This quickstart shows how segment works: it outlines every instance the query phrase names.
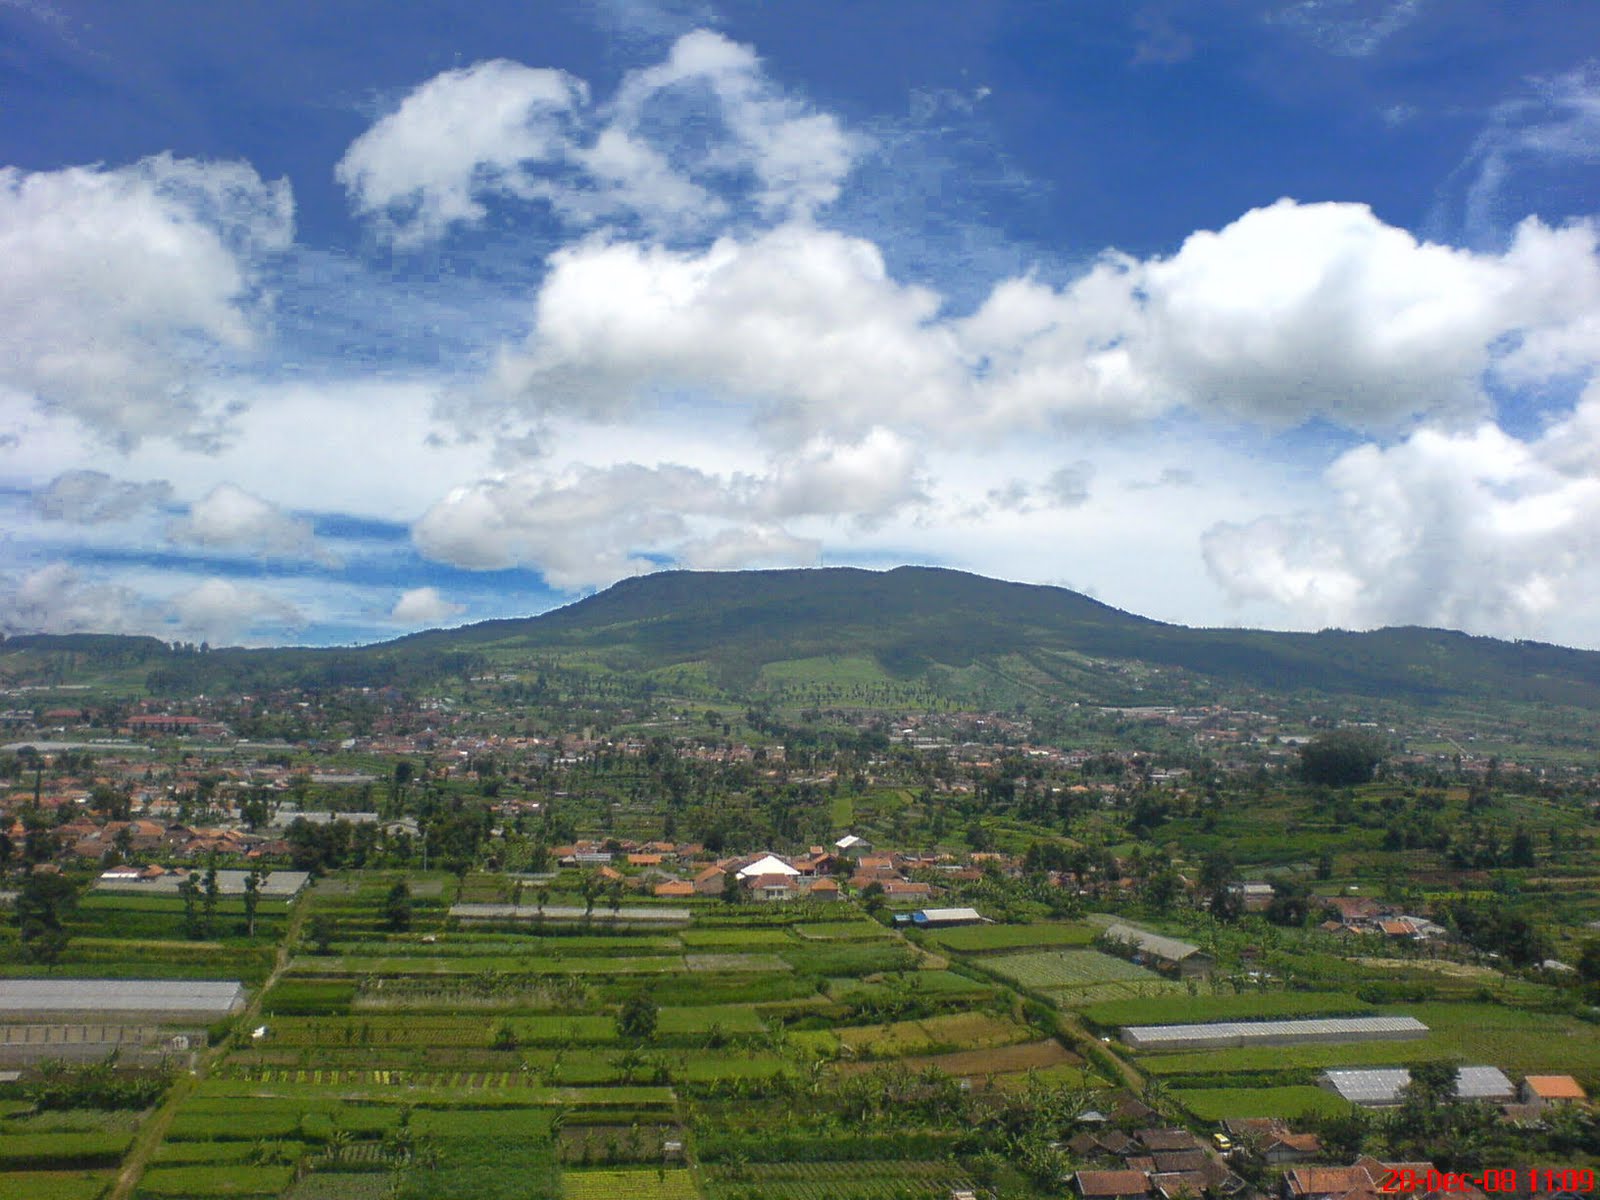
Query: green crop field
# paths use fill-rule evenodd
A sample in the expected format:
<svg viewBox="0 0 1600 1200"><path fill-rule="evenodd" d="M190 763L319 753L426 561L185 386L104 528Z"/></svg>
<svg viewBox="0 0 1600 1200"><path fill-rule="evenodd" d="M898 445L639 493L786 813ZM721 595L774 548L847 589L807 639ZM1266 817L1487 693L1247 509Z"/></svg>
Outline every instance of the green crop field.
<svg viewBox="0 0 1600 1200"><path fill-rule="evenodd" d="M1052 924L1043 923L1030 925L971 925L930 932L926 936L928 941L948 950L975 953L1029 947L1064 946L1087 946L1099 932L1094 926L1081 923Z"/></svg>
<svg viewBox="0 0 1600 1200"><path fill-rule="evenodd" d="M1350 1105L1333 1093L1312 1084L1282 1087L1182 1089L1174 1091L1173 1096L1199 1120L1211 1122L1229 1118L1270 1117L1294 1118L1307 1114L1336 1115L1349 1111Z"/></svg>
<svg viewBox="0 0 1600 1200"><path fill-rule="evenodd" d="M1156 973L1095 950L1062 950L1002 955L984 959L984 966L1005 978L1027 987L1039 989L1074 988L1110 982L1163 982Z"/></svg>
<svg viewBox="0 0 1600 1200"><path fill-rule="evenodd" d="M1107 1028L1129 1025L1187 1023L1211 1021L1371 1014L1372 1006L1350 994L1341 992L1270 992L1258 994L1220 995L1178 995L1097 1003L1081 1008L1082 1015L1096 1025Z"/></svg>
<svg viewBox="0 0 1600 1200"><path fill-rule="evenodd" d="M699 1196L692 1174L686 1169L667 1169L595 1170L566 1170L561 1176L562 1194L565 1200L697 1200Z"/></svg>
<svg viewBox="0 0 1600 1200"><path fill-rule="evenodd" d="M864 1162L814 1162L763 1164L738 1169L712 1168L707 1170L709 1200L901 1200L946 1200L953 1189L970 1186L958 1169L945 1162L904 1161L891 1164Z"/></svg>
<svg viewBox="0 0 1600 1200"><path fill-rule="evenodd" d="M115 1171L6 1171L0 1173L0 1200L97 1200L104 1195L115 1177Z"/></svg>

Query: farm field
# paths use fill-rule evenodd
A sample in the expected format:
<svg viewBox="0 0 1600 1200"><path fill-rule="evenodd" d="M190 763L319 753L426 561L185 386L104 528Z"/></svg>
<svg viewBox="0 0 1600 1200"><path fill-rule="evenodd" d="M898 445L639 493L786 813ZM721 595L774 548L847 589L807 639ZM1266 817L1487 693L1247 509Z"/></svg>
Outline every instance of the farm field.
<svg viewBox="0 0 1600 1200"><path fill-rule="evenodd" d="M970 925L929 932L923 936L928 942L945 949L968 953L977 953L1030 947L1085 946L1092 942L1098 931L1094 926L1081 922L1068 923L1043 923L1023 925Z"/></svg>
<svg viewBox="0 0 1600 1200"><path fill-rule="evenodd" d="M1308 1113L1323 1115L1339 1115L1348 1110L1349 1105L1331 1092L1313 1085L1279 1087L1184 1089L1176 1090L1172 1095L1197 1118L1206 1121L1219 1121L1229 1118L1270 1117L1297 1118Z"/></svg>
<svg viewBox="0 0 1600 1200"><path fill-rule="evenodd" d="M1051 1088L1093 1091L1107 1082L1053 1036L1053 1020L1024 1015L1022 998L991 980L925 963L898 933L840 906L792 911L693 901L689 925L670 932L514 925L461 927L447 912L452 880L418 876L405 929L388 929L383 901L397 875L352 871L310 889L295 927L274 924L271 937L291 939L276 972L256 971L251 1010L207 1057L203 1077L183 1091L146 1161L132 1200L420 1200L629 1197L687 1200L709 1197L943 1197L969 1177L949 1156L969 1102ZM100 1200L136 1134L138 1115L73 1122L19 1109L0 1118L0 1197ZM886 1101L912 1075L938 1084L910 1119ZM95 952L165 952L167 938L108 939ZM1126 970L1115 960L1073 949L1085 978ZM855 1130L847 1161L837 1153L844 1113ZM494 899L495 881L474 876L459 885ZM270 963L270 944L259 938L238 951ZM139 921L165 922L172 912L141 902ZM209 943L170 943L196 957ZM640 1027L624 1021L630 1011L649 1013Z"/></svg>

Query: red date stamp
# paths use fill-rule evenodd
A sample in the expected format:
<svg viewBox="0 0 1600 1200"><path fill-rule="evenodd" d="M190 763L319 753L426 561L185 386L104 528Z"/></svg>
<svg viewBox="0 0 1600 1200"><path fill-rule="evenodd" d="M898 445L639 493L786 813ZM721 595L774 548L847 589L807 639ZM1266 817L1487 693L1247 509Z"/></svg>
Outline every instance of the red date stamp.
<svg viewBox="0 0 1600 1200"><path fill-rule="evenodd" d="M1378 1186L1378 1192L1396 1195L1479 1191L1493 1194L1534 1193L1587 1194L1595 1191L1595 1171L1587 1169L1527 1167L1494 1169L1456 1173L1433 1170L1420 1171L1409 1168L1388 1168Z"/></svg>

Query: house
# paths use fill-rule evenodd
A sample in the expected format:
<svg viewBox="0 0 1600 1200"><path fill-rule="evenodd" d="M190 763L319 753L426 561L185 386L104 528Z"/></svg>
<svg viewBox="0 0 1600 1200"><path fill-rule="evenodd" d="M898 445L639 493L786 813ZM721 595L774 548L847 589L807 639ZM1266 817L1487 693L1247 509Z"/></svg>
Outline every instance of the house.
<svg viewBox="0 0 1600 1200"><path fill-rule="evenodd" d="M1381 1194L1385 1180L1391 1178L1391 1171L1410 1171L1413 1177L1425 1177L1437 1168L1431 1163L1384 1163L1370 1156L1363 1156L1347 1167L1311 1166L1293 1168L1282 1177L1282 1195L1285 1200L1338 1200L1352 1193Z"/></svg>
<svg viewBox="0 0 1600 1200"><path fill-rule="evenodd" d="M871 843L853 834L848 834L835 841L834 846L835 850L841 854L851 857L859 857L872 853L873 847Z"/></svg>
<svg viewBox="0 0 1600 1200"><path fill-rule="evenodd" d="M658 897L687 898L694 896L696 892L694 883L686 880L670 880L656 884L653 890L653 894Z"/></svg>
<svg viewBox="0 0 1600 1200"><path fill-rule="evenodd" d="M798 879L800 872L779 857L769 853L737 871L737 876L741 880L779 875Z"/></svg>
<svg viewBox="0 0 1600 1200"><path fill-rule="evenodd" d="M1147 1152L1154 1154L1172 1154L1202 1149L1202 1144L1196 1136L1188 1130L1173 1128L1153 1128L1136 1131L1134 1136ZM1171 1167L1165 1169L1190 1169L1183 1167Z"/></svg>
<svg viewBox="0 0 1600 1200"><path fill-rule="evenodd" d="M1315 1133L1298 1133L1276 1130L1263 1139L1262 1156L1266 1164L1276 1166L1311 1161L1318 1157L1322 1149L1320 1140Z"/></svg>
<svg viewBox="0 0 1600 1200"><path fill-rule="evenodd" d="M1116 923L1105 929L1104 938L1112 944L1119 943L1132 949L1134 960L1174 972L1185 978L1208 975L1214 966L1214 960L1197 946L1121 923Z"/></svg>
<svg viewBox="0 0 1600 1200"><path fill-rule="evenodd" d="M692 881L692 887L695 894L702 895L722 895L725 889L725 873L722 868L715 866L710 866L698 873Z"/></svg>
<svg viewBox="0 0 1600 1200"><path fill-rule="evenodd" d="M796 899L802 894L797 875L769 874L750 876L741 874L741 880L745 888L757 899L768 901L784 901Z"/></svg>
<svg viewBox="0 0 1600 1200"><path fill-rule="evenodd" d="M1582 1103L1588 1099L1585 1091L1571 1075L1541 1075L1525 1077L1520 1090L1521 1099L1524 1103L1541 1110L1551 1105Z"/></svg>
<svg viewBox="0 0 1600 1200"><path fill-rule="evenodd" d="M840 899L842 894L841 886L837 881L830 878L823 878L816 881L809 886L808 894L812 899L822 901L832 901Z"/></svg>
<svg viewBox="0 0 1600 1200"><path fill-rule="evenodd" d="M1148 1177L1143 1172L1135 1170L1080 1170L1074 1174L1074 1184L1079 1194L1087 1200L1139 1200L1149 1194Z"/></svg>

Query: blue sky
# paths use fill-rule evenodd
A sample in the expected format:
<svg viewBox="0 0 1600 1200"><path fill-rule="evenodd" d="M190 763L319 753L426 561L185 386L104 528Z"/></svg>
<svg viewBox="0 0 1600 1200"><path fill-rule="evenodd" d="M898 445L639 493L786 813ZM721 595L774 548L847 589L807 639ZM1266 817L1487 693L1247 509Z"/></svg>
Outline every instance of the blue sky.
<svg viewBox="0 0 1600 1200"><path fill-rule="evenodd" d="M0 1L0 631L111 629L225 643L343 643L544 609L645 570L925 562L1074 587L1129 610L1186 623L1308 628L1416 623L1600 647L1600 303L1600 8L1580 0L1515 7L1462 0L810 3L146 4Z"/></svg>

